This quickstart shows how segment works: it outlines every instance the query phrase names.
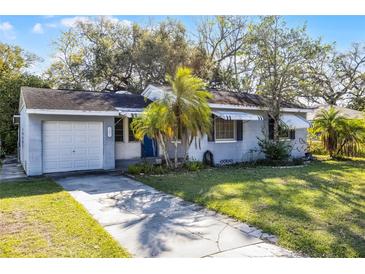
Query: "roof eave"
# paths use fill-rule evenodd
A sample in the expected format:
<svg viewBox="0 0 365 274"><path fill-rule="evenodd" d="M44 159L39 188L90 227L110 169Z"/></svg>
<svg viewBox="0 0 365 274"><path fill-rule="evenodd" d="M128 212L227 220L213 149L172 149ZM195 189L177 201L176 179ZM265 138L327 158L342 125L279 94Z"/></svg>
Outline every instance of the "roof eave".
<svg viewBox="0 0 365 274"><path fill-rule="evenodd" d="M221 104L209 103L209 105L211 108L222 109L232 109L251 110L268 110L268 108L267 107L249 106L238 105L226 104ZM313 111L311 109L299 108L281 108L282 113L283 112L287 112L306 113Z"/></svg>
<svg viewBox="0 0 365 274"><path fill-rule="evenodd" d="M99 111L79 110L70 110L50 109L28 109L25 111L29 114L33 114L52 115L70 115L89 116L119 116L119 111Z"/></svg>

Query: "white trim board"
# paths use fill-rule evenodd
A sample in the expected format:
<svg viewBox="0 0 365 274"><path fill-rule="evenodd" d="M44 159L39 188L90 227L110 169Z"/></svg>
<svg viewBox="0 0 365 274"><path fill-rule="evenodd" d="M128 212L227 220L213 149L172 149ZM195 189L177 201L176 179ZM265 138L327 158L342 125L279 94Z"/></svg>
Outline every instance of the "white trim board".
<svg viewBox="0 0 365 274"><path fill-rule="evenodd" d="M119 116L119 111L95 111L75 110L69 110L49 109L28 109L25 111L29 114L35 114L54 115L72 115L91 116Z"/></svg>
<svg viewBox="0 0 365 274"><path fill-rule="evenodd" d="M234 110L232 109L249 110L256 110L265 111L269 109L266 107L245 106L237 105L223 104L219 104L209 103L208 105L213 109L219 110L220 109L229 109ZM281 111L284 112L289 112L304 113L308 113L313 111L311 109L291 108L281 108Z"/></svg>

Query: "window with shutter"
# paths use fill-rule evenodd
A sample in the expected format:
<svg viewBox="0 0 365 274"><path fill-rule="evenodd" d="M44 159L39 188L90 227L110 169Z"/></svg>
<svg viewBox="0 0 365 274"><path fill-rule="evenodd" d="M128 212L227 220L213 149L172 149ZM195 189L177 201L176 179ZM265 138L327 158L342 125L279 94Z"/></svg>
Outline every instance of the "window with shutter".
<svg viewBox="0 0 365 274"><path fill-rule="evenodd" d="M295 129L291 129L287 126L279 123L279 138L282 139L289 139L294 140L295 138ZM270 118L269 119L269 139L274 139L274 119Z"/></svg>
<svg viewBox="0 0 365 274"><path fill-rule="evenodd" d="M233 120L226 120L219 118L218 117L215 121L215 140L219 140L226 141L235 140L235 121Z"/></svg>
<svg viewBox="0 0 365 274"><path fill-rule="evenodd" d="M208 134L208 142L214 142L215 140L215 121L214 117L215 119L214 115L212 115L212 119L211 132L212 133Z"/></svg>
<svg viewBox="0 0 365 274"><path fill-rule="evenodd" d="M133 132L131 125L131 124L133 120L132 118L128 118L128 141L131 142L135 142L136 140L136 139Z"/></svg>
<svg viewBox="0 0 365 274"><path fill-rule="evenodd" d="M242 120L237 120L236 123L236 140L238 141L242 141L243 139L243 124Z"/></svg>
<svg viewBox="0 0 365 274"><path fill-rule="evenodd" d="M290 129L289 134L289 136L291 140L295 140L295 129Z"/></svg>

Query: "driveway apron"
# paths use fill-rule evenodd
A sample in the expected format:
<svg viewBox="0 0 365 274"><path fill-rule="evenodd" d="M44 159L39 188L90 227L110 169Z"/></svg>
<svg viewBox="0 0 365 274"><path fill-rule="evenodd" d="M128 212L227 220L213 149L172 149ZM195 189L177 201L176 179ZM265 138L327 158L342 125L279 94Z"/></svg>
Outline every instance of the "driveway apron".
<svg viewBox="0 0 365 274"><path fill-rule="evenodd" d="M136 257L296 257L296 254L261 239L265 233L250 226L204 208L171 195L166 194L132 179L116 174L104 174L100 175L90 175L58 177L53 178L61 185L80 203L87 209L90 213L120 244Z"/></svg>

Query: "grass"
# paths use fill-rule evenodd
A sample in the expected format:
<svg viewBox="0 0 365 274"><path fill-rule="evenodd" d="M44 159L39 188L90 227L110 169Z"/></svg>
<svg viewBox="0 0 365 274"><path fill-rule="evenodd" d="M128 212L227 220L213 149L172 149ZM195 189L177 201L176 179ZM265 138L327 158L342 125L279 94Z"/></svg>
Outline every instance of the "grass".
<svg viewBox="0 0 365 274"><path fill-rule="evenodd" d="M88 213L83 207L79 204L65 191L57 184L53 181L48 179L38 179L29 181L0 183L0 257L129 257L128 252L121 247Z"/></svg>
<svg viewBox="0 0 365 274"><path fill-rule="evenodd" d="M158 189L181 197L186 200L192 201L258 227L279 237L279 244L287 248L301 252L309 256L318 257L365 257L365 159L358 158L350 161L335 161L329 160L318 162L314 162L304 167L279 168L263 167L252 168L232 167L219 168L190 173L172 173L160 176L140 176L138 179Z"/></svg>

